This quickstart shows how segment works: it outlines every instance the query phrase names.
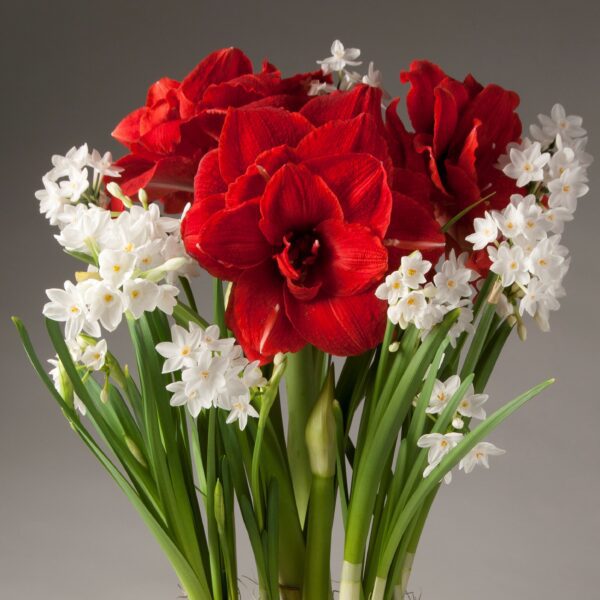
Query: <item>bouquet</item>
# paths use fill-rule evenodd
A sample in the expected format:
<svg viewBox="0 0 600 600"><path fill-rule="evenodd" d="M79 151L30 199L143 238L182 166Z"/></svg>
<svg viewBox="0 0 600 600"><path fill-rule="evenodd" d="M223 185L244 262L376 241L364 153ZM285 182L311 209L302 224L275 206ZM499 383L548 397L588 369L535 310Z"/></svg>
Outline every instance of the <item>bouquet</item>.
<svg viewBox="0 0 600 600"><path fill-rule="evenodd" d="M81 265L61 288L47 290L46 327L56 352L48 374L20 320L14 319L30 362L71 426L125 494L154 535L191 600L238 598L240 573L255 570L260 599L329 600L335 591L344 600L404 598L423 527L440 486L504 453L489 437L500 423L553 382L542 382L491 413L485 388L512 330L524 341L531 322L548 331L550 313L558 309L570 260L560 234L588 189L586 171L590 163L582 121L558 104L523 136L516 93L473 78L453 79L432 62L416 61L401 73L410 128L398 115L400 98L390 98L373 63L359 73L360 51L335 41L316 71L285 77L267 60L257 71L243 52L231 47L208 54L182 82L164 77L149 87L145 105L126 116L112 133L129 151L117 161L84 145L55 156L37 197L61 247ZM201 274L213 286L213 315L199 314L193 277ZM256 565L237 564L235 516L242 519ZM112 354L107 334L125 324L134 350L128 358ZM344 528L344 564L331 566L332 528L337 510Z"/></svg>

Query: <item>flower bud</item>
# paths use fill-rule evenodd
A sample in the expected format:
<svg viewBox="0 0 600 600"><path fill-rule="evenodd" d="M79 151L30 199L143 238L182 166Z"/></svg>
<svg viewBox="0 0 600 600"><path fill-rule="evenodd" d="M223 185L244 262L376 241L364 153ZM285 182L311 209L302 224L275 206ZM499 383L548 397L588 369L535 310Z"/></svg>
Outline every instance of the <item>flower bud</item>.
<svg viewBox="0 0 600 600"><path fill-rule="evenodd" d="M142 466L146 468L147 464L143 455L140 449L135 443L129 436L125 435L124 439L127 446L129 450L134 457Z"/></svg>
<svg viewBox="0 0 600 600"><path fill-rule="evenodd" d="M141 204L142 204L143 208L147 210L148 208L148 196L146 191L143 188L138 191L138 199Z"/></svg>
<svg viewBox="0 0 600 600"><path fill-rule="evenodd" d="M278 366L282 364L285 360L285 354L280 352L279 352L275 354L273 361L274 366Z"/></svg>
<svg viewBox="0 0 600 600"><path fill-rule="evenodd" d="M517 328L518 335L521 341L526 341L527 337L527 331L526 327L523 322L519 322Z"/></svg>
<svg viewBox="0 0 600 600"><path fill-rule="evenodd" d="M390 344L388 349L390 353L394 353L398 351L400 347L400 343L397 341Z"/></svg>
<svg viewBox="0 0 600 600"><path fill-rule="evenodd" d="M131 198L124 194L121 188L116 182L112 181L107 184L106 188L109 193L113 196L121 201L127 208L131 208L133 205Z"/></svg>
<svg viewBox="0 0 600 600"><path fill-rule="evenodd" d="M101 280L99 273L94 271L76 271L75 274L75 280L79 283L93 279L96 280Z"/></svg>
<svg viewBox="0 0 600 600"><path fill-rule="evenodd" d="M220 480L217 480L214 491L214 514L219 534L222 536L225 534L225 523L226 519L225 510L225 505L223 495L223 489Z"/></svg>
<svg viewBox="0 0 600 600"><path fill-rule="evenodd" d="M335 418L333 410L334 392L334 379L333 366L329 371L320 394L309 416L305 434L311 468L313 475L325 478L333 477L335 473L336 459L336 431Z"/></svg>
<svg viewBox="0 0 600 600"><path fill-rule="evenodd" d="M140 277L156 283L163 279L166 273L169 272L176 271L182 268L189 260L185 257L176 257L169 259L163 264L144 272L139 275Z"/></svg>

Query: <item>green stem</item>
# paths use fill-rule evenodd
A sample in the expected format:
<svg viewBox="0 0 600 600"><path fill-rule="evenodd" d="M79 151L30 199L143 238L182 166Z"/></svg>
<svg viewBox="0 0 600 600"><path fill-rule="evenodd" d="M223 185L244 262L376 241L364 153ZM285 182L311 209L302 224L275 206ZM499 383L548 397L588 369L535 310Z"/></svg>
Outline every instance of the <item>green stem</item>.
<svg viewBox="0 0 600 600"><path fill-rule="evenodd" d="M314 474L311 487L310 504L308 514L308 529L306 561L304 576L303 595L303 600L310 600L321 599L326 600L332 595L330 567L331 539L335 508L333 477L324 477Z"/></svg>

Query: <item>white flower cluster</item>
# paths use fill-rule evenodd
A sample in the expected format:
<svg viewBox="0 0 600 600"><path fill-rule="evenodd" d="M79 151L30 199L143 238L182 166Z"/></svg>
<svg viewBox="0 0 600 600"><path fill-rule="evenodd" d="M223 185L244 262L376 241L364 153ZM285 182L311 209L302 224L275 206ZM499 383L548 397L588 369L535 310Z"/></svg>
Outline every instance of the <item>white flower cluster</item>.
<svg viewBox="0 0 600 600"><path fill-rule="evenodd" d="M383 88L381 72L375 69L373 61L369 63L368 71L364 75L355 71L350 71L345 67L350 66L359 66L363 62L356 60L360 57L361 51L357 48L345 48L340 40L335 40L331 47L331 56L316 62L321 65L323 75L338 74L340 78L338 87L329 83L316 80L311 82L308 94L312 96L326 94L337 90L338 89L346 91L361 83L374 87ZM385 98L389 98L389 94L383 90Z"/></svg>
<svg viewBox="0 0 600 600"><path fill-rule="evenodd" d="M162 216L156 203L148 206L144 192L140 193L141 205L136 205L115 186L115 192L130 208L113 217L110 211L99 204L106 204L101 187L103 176L119 174L110 164L110 156L107 152L102 158L96 150L89 154L86 145L71 150L64 156L54 156L52 160L54 168L43 178L45 189L37 193L41 209L60 232L55 238L68 252L75 253L89 263L87 272L77 274L77 283L65 282L64 289L50 289L46 291L50 301L44 307L43 312L48 318L65 323L65 338L72 341L81 331L96 337L100 335L100 325L110 332L117 328L127 310L137 319L146 311L157 309L171 315L179 289L173 285L178 276L193 274L194 263L186 254L179 232L180 220ZM94 165L92 182L87 182L88 172L86 165ZM81 181L74 187L70 184L76 181ZM59 180L66 175L67 180Z"/></svg>
<svg viewBox="0 0 600 600"><path fill-rule="evenodd" d="M217 407L228 411L227 423L238 421L240 429L245 429L249 417L258 417L258 413L251 404L251 389L265 386L267 382L260 369L258 361L250 362L244 356L241 348L233 338L219 339L219 326L213 325L204 330L191 322L188 329L174 324L171 329L171 342L161 342L156 347L157 352L166 359L163 366L163 373L181 371L181 380L175 381L167 385L167 390L172 392L171 405L176 406L186 405L191 415L196 418L202 409Z"/></svg>
<svg viewBox="0 0 600 600"><path fill-rule="evenodd" d="M427 477L439 464L447 453L463 439L464 435L461 431L465 426L463 418L484 420L487 416L483 405L489 399L487 394L476 394L472 386L470 386L458 406L452 421L452 428L457 431L451 431L445 434L435 433L426 434L420 437L416 445L421 448L428 448L428 464L423 473L423 477ZM453 375L445 381L435 380L432 392L426 412L433 415L443 412L449 401L459 388L461 381L457 375ZM488 456L506 453L489 442L480 442L459 462L459 469L469 474L479 463L489 469ZM450 483L453 475L450 471L444 478L445 483Z"/></svg>
<svg viewBox="0 0 600 600"><path fill-rule="evenodd" d="M384 282L377 287L375 294L379 299L387 301L389 305L387 313L390 321L404 329L412 323L425 334L442 321L445 315L453 309L460 307L461 311L458 321L454 324L449 333L452 344L463 331L471 330L473 317L471 299L475 291L471 283L477 276L474 271L464 266L468 255L464 253L457 257L452 249L449 256L439 264L432 282L427 282L426 275L432 268L432 262L423 259L422 255L418 250L402 258L399 269L387 276Z"/></svg>
<svg viewBox="0 0 600 600"><path fill-rule="evenodd" d="M529 186L527 195L514 194L505 210L488 212L474 221L474 233L466 238L477 251L486 248L492 263L491 271L499 275L506 293L500 305L504 316L514 315L519 320L526 312L533 317L543 331L549 330L549 313L560 308L559 298L565 294L562 281L569 268L568 250L560 242L565 222L572 221L578 199L589 192L587 170L593 159L584 151L587 141L580 117L568 116L561 105L556 104L551 111L551 116L539 115L541 126L531 126L531 132L536 141L525 139L520 146L511 146L508 155L501 158L499 166L507 176L515 179L519 187Z"/></svg>
<svg viewBox="0 0 600 600"><path fill-rule="evenodd" d="M87 143L79 147L73 147L64 155L53 155L51 159L53 168L42 178L44 189L37 191L35 195L40 202L40 212L46 216L52 225L60 225L70 220L69 213L69 208L78 203L96 201L100 198L103 205L108 201L102 193L101 185L104 176L117 177L122 169L113 165L111 153L107 152L102 156L96 149L89 153ZM90 169L92 174L92 182L89 181Z"/></svg>

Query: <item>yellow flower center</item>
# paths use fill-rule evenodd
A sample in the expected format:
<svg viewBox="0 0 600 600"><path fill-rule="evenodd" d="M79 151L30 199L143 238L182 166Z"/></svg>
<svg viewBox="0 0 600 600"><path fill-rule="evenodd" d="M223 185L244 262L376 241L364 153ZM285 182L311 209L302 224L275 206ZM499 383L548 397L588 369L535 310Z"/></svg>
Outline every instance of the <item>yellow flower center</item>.
<svg viewBox="0 0 600 600"><path fill-rule="evenodd" d="M117 264L114 264L112 268L114 272L119 272L121 269L121 265Z"/></svg>
<svg viewBox="0 0 600 600"><path fill-rule="evenodd" d="M133 290L131 293L131 297L134 299L136 299L140 294L139 290Z"/></svg>
<svg viewBox="0 0 600 600"><path fill-rule="evenodd" d="M408 269L407 270L407 274L409 277L413 277L417 272L414 268L410 268Z"/></svg>
<svg viewBox="0 0 600 600"><path fill-rule="evenodd" d="M191 353L191 349L190 347L186 345L181 350L181 355L183 356L187 356Z"/></svg>
<svg viewBox="0 0 600 600"><path fill-rule="evenodd" d="M518 268L518 263L515 261L513 261L510 265L511 270L517 270Z"/></svg>
<svg viewBox="0 0 600 600"><path fill-rule="evenodd" d="M113 301L114 297L112 294L108 293L106 294L105 294L103 298L106 303L109 303Z"/></svg>

